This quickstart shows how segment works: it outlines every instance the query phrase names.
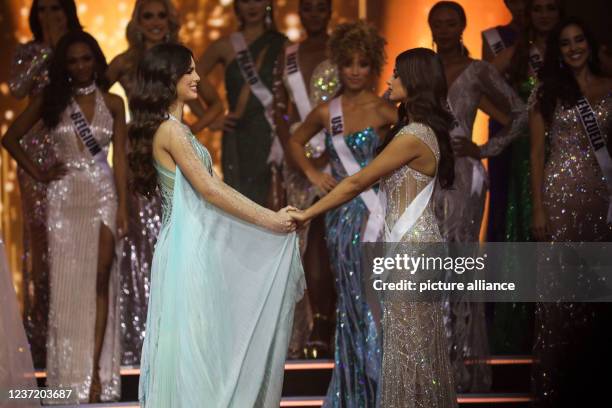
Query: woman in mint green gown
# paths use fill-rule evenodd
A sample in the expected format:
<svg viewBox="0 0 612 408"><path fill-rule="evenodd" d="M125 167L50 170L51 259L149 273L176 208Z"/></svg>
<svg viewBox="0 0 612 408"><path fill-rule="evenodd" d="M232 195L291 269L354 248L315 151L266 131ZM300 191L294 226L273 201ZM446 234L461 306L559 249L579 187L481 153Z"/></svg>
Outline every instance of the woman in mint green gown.
<svg viewBox="0 0 612 408"><path fill-rule="evenodd" d="M162 226L153 257L147 331L141 361L139 399L142 407L271 407L280 405L284 364L295 303L303 292L304 281L294 224L285 209L275 212L259 206L225 184L214 174L209 153L181 122L183 103L196 97L198 77L190 50L177 44L161 44L145 53L137 74L137 88L131 104L134 120L129 134L135 149L130 156L130 164L135 175L135 188L146 195L159 185L163 207Z"/></svg>

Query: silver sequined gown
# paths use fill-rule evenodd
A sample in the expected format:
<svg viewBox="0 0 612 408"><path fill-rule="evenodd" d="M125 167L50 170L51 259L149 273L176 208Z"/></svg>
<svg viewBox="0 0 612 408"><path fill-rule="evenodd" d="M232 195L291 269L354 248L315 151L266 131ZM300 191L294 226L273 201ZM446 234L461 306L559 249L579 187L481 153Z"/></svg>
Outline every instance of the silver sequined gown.
<svg viewBox="0 0 612 408"><path fill-rule="evenodd" d="M121 289L119 298L120 306L121 333L122 343L122 363L128 365L139 365L146 327L147 308L150 290L150 273L154 248L161 226L161 202L157 193L148 198L134 192L130 189L127 196L129 231L123 242L123 248L119 263L119 272ZM119 80L129 100L136 86L132 69L122 76Z"/></svg>
<svg viewBox="0 0 612 408"><path fill-rule="evenodd" d="M30 344L35 366L42 367L45 362L45 348L47 325L49 291L48 274L49 269L48 262L46 223L47 213L46 184L36 181L19 167L17 173L21 197L23 224L23 264L22 268L23 290L24 323ZM12 62L9 83L10 93L19 97L39 95L48 83L48 65L52 52L51 48L40 43L32 41L17 46ZM52 152L49 134L40 120L20 141L22 147L39 168L45 170L55 163L55 158Z"/></svg>
<svg viewBox="0 0 612 408"><path fill-rule="evenodd" d="M606 222L609 200L606 183L576 109L558 106L554 113L553 120L547 135L550 151L544 167L543 202L550 229L550 239L555 242L612 242L612 225ZM588 335L605 319L604 330L609 330L610 309L606 303L537 303L534 350L535 362L533 372L534 394L538 400L535 405L539 407L556 407L572 398L572 390L579 389L585 393L606 391L596 386L594 381L600 376L589 368L598 358L605 362L604 349L609 349L609 343L599 345L604 348L593 347ZM612 141L612 92L592 106L602 133L608 147ZM541 290L551 286L554 276L544 276L540 273L537 280ZM594 387L591 391L574 384L581 381L581 386ZM596 332L603 339L604 332ZM560 260L561 267L568 261Z"/></svg>
<svg viewBox="0 0 612 408"><path fill-rule="evenodd" d="M491 64L484 61L473 60L448 89L448 101L463 133L462 137L472 138L473 127L481 97L485 96L500 109L512 113L512 125L500 133L481 153L485 156L499 153L501 148L497 145L517 137L525 130L526 116L523 102ZM455 162L455 176L453 188L444 190L438 188L434 194L435 212L439 219L440 231L445 241L452 242L478 242L488 184L486 172L481 161L466 157L456 157ZM449 323L451 361L455 375L455 382L459 391L486 391L491 386L491 369L484 364L465 365L464 360L468 358L483 358L489 355L488 338L485 324L484 305L480 303L470 303L459 301L450 305ZM479 192L472 192L472 180L475 171L484 175L484 185Z"/></svg>
<svg viewBox="0 0 612 408"><path fill-rule="evenodd" d="M66 108L61 117L60 123L51 133L55 152L59 160L66 165L68 172L62 179L50 183L48 189L48 225L50 264L50 304L47 349L47 385L51 388L73 388L80 402L88 401L94 363L94 346L96 311L96 286L99 234L102 224L116 236L116 216L118 201L112 173L105 173L80 142ZM100 362L100 375L103 401L118 400L120 395L120 346L117 293L119 279L115 261L110 274L108 318ZM90 126L99 145L108 152L113 133L113 119L104 101L103 95L97 89L95 113Z"/></svg>
<svg viewBox="0 0 612 408"><path fill-rule="evenodd" d="M380 406L386 408L447 408L457 406L443 317L444 313L442 304L435 302L409 302L396 293L384 293L382 322L383 340L382 385ZM386 227L391 230L406 209L431 180L431 178L405 165L381 181L381 190L386 197ZM433 210L433 204L431 200L414 225L403 237L401 241L409 252L411 243L443 242ZM402 129L395 137L417 137L430 148L438 162L440 155L437 140L434 131L426 125L413 122Z"/></svg>

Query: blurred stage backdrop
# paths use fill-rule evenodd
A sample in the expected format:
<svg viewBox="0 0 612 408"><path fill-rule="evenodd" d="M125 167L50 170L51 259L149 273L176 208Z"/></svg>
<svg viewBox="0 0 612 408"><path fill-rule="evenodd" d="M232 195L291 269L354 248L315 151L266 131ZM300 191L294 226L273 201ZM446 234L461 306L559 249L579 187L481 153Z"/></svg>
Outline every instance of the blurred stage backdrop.
<svg viewBox="0 0 612 408"><path fill-rule="evenodd" d="M333 14L331 28L340 23L361 18L366 19L376 26L387 40L388 62L379 83L380 91L384 90L384 82L392 72L394 58L400 51L417 46L432 47L432 41L427 22L428 11L436 1L432 0L333 0ZM0 132L2 136L13 119L25 107L26 101L18 101L10 96L7 82L13 50L16 44L30 41L28 17L32 0L2 0L0 7L0 62L0 121ZM180 40L193 49L195 55L200 55L211 41L236 29L236 21L233 14L232 0L174 0L182 22ZM86 30L97 38L109 62L115 56L126 49L125 30L133 9L134 0L101 1L97 0L77 0L79 17ZM0 231L4 239L8 258L18 293L21 291L21 207L14 163L4 150L0 156ZM464 40L474 58L480 58L481 48L480 32L486 28L507 22L509 17L502 0L458 0L467 10L468 24ZM297 12L298 0L276 0L274 9L277 27L293 41L299 40L303 34ZM213 155L215 162L220 163L220 134L204 132L199 136ZM486 140L485 118L479 115L475 137L480 144ZM211 78L219 89L220 95L224 95L220 72L214 72ZM111 91L123 95L122 89L116 84Z"/></svg>

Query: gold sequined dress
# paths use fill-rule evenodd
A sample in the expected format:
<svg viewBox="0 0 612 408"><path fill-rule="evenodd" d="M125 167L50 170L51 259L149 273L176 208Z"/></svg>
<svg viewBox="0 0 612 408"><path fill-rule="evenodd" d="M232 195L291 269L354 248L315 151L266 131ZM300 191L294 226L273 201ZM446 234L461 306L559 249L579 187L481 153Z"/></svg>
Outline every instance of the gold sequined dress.
<svg viewBox="0 0 612 408"><path fill-rule="evenodd" d="M99 237L100 229L103 225L111 231L116 238L116 215L118 203L114 180L111 172L105 172L81 143L66 108L61 117L60 122L52 132L53 147L59 160L68 168L67 174L59 180L50 183L48 189L48 227L50 262L50 303L47 348L47 384L49 388L72 388L80 402L88 401L94 363L94 346L96 311L96 286ZM120 346L117 293L118 281L116 262L114 262L110 274L108 316L100 363L100 378L102 386L102 401L118 400L120 395ZM100 147L107 152L113 136L113 119L106 105L101 91L96 90L96 103L94 116L90 125L92 132Z"/></svg>
<svg viewBox="0 0 612 408"><path fill-rule="evenodd" d="M436 302L410 302L395 293L385 293L383 303L383 315L382 319L383 345L381 407L390 408L447 408L456 406L456 399L443 318L444 314L442 303ZM386 195L386 227L391 229L406 209L423 189L429 184L432 178L405 165L381 181L381 191ZM443 242L433 208L433 203L431 198L425 209L412 227L406 232L401 241L408 251L411 243ZM440 157L439 148L435 134L432 129L425 125L413 122L403 128L395 137L416 137L428 146L434 154L437 162Z"/></svg>
<svg viewBox="0 0 612 408"><path fill-rule="evenodd" d="M600 362L607 368L610 361L610 337L609 333L611 310L607 303L536 303L534 355L536 361L533 368L532 379L536 407L579 406L605 406L605 403L594 405L586 399L601 396L609 402L605 387L609 384L609 376L598 374L594 367ZM547 135L550 148L550 153L544 167L543 204L547 215L551 242L612 242L612 225L606 222L609 200L606 183L580 119L577 108L568 108L558 105ZM602 134L608 147L612 141L612 92L592 105ZM553 286L558 277L548 267L545 275L541 270L538 274L539 291ZM574 260L559 259L560 268Z"/></svg>

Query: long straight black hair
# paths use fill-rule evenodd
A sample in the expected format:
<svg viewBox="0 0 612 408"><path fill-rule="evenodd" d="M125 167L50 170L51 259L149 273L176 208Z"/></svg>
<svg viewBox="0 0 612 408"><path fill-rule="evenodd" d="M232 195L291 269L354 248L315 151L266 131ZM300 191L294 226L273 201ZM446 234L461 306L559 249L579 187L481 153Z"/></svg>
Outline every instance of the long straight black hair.
<svg viewBox="0 0 612 408"><path fill-rule="evenodd" d="M454 158L450 143L450 137L449 133L453 122L453 117L447 107L447 83L443 65L438 55L430 49L422 48L415 48L403 52L396 57L395 68L398 76L407 93L407 100L402 102L398 109L398 122L386 138L382 146L381 150L391 141L404 126L411 122L417 122L429 126L435 133L439 145L440 157L438 168L438 177L443 188L450 188L454 181Z"/></svg>
<svg viewBox="0 0 612 408"><path fill-rule="evenodd" d="M65 15L67 20L67 31L83 30L82 29L77 13L76 5L74 0L57 0ZM43 42L43 31L39 19L38 12L38 8L40 0L33 0L30 10L29 19L29 26L36 42Z"/></svg>

